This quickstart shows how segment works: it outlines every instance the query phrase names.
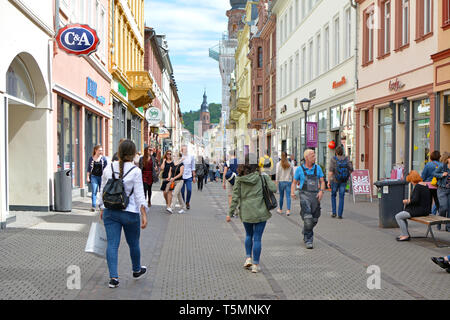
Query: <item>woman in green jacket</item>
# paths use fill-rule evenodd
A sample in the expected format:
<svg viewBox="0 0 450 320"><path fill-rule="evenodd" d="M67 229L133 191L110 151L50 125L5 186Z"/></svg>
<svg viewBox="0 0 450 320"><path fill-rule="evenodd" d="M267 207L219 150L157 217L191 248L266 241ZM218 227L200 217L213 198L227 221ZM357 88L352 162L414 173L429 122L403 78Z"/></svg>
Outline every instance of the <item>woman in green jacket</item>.
<svg viewBox="0 0 450 320"><path fill-rule="evenodd" d="M251 156L246 155L245 165L241 164L238 168L238 176L233 187L232 202L230 206L228 215L226 221L230 222L233 215L238 204L240 204L239 216L244 225L246 232L245 246L246 254L246 260L243 268L251 268L251 272L256 273L260 271L259 263L261 251L261 243L262 235L268 219L271 218L271 214L267 208L263 197L262 184L261 179L265 179L266 184L272 192L276 192L276 185L271 181L270 177L264 174L260 174L258 165L255 157L254 165L250 163ZM253 254L253 262L252 259L252 252Z"/></svg>

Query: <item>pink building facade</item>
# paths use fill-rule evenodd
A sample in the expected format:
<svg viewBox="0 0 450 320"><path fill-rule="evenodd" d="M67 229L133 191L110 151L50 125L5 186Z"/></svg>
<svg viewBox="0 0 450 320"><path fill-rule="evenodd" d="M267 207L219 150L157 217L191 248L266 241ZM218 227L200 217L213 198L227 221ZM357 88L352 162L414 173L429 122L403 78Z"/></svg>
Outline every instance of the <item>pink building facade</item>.
<svg viewBox="0 0 450 320"><path fill-rule="evenodd" d="M100 43L97 51L89 56L83 57L68 54L55 45L53 54L52 93L53 104L55 108L53 115L54 137L53 141L54 171L70 169L72 173L72 185L75 190L80 189L84 193L86 186L86 176L88 159L92 155L93 149L96 145L102 145L105 156L112 158L113 152L109 129L112 117L111 112L112 108L110 95L112 78L108 70L108 12L109 0L94 1L88 0L81 6L75 1L66 6L62 4L55 20L59 22L59 28L71 23L80 23L87 24L96 31L100 39Z"/></svg>

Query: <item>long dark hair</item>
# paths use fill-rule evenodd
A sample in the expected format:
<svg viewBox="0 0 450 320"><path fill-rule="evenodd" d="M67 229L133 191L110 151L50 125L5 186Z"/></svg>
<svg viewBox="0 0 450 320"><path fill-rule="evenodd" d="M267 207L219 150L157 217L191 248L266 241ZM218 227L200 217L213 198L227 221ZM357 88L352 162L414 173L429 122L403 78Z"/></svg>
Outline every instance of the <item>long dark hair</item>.
<svg viewBox="0 0 450 320"><path fill-rule="evenodd" d="M282 152L281 161L281 165L284 170L285 168L285 170L290 168L290 164L288 160L287 159L287 154L286 152Z"/></svg>
<svg viewBox="0 0 450 320"><path fill-rule="evenodd" d="M150 151L151 147L149 145L148 147L144 149L143 162L143 166L147 165L150 161L151 159L151 155Z"/></svg>
<svg viewBox="0 0 450 320"><path fill-rule="evenodd" d="M238 174L240 177L254 173L259 171L259 167L256 160L257 159L255 154L247 154L245 157L245 163L243 164L239 164L237 170Z"/></svg>
<svg viewBox="0 0 450 320"><path fill-rule="evenodd" d="M125 162L131 162L133 161L136 154L136 146L133 141L127 139L122 142L119 146L118 155L119 159L120 177L121 178L123 177L123 173L124 165Z"/></svg>

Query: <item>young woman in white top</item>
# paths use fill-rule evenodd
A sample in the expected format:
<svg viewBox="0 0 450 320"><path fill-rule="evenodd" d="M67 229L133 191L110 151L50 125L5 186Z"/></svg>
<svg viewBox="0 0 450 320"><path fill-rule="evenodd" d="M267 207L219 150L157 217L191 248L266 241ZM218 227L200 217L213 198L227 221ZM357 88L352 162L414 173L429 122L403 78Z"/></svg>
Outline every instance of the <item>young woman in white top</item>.
<svg viewBox="0 0 450 320"><path fill-rule="evenodd" d="M290 191L293 178L293 168L290 162L288 161L286 152L282 152L281 161L277 165L276 175L276 179L277 187L279 188L280 196L279 206L278 213L282 214L284 195L286 192L287 208L286 215L288 216L290 215L291 203Z"/></svg>
<svg viewBox="0 0 450 320"><path fill-rule="evenodd" d="M122 211L118 210L105 209L102 199L100 197L100 217L104 221L107 237L107 262L110 274L109 288L113 288L118 287L119 283L118 268L118 250L120 242L121 232L123 227L127 242L129 246L134 279L138 279L146 273L146 266L141 266L140 247L139 243L140 237L140 228L145 229L147 225L147 211L148 209L144 193L141 170L132 163L136 153L136 145L130 140L126 140L120 144L118 153L119 161L115 161L106 167L103 174L101 188L102 192L108 180L112 178L112 171L114 170L115 178L122 177L125 191L129 197L129 203L126 209Z"/></svg>

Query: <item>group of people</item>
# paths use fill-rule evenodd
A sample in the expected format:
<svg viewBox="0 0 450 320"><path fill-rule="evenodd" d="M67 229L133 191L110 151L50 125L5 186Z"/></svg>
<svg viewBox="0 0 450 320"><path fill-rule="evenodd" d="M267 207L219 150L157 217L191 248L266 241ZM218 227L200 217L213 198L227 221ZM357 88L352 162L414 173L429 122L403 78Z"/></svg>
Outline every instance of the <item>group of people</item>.
<svg viewBox="0 0 450 320"><path fill-rule="evenodd" d="M139 279L146 273L147 267L141 266L140 249L140 230L147 227L147 212L151 206L152 190L152 185L160 180L164 197L166 201L166 211L173 214L177 199L181 208L179 213L185 213L184 208L189 211L192 191L192 183L196 183L195 162L194 156L188 155L187 146L183 145L180 152L173 155L171 151L167 151L159 164L158 157L159 150L146 145L142 157L136 150L136 146L132 140L122 139L119 143L119 148L110 162L103 154L103 149L100 144L95 147L88 163L87 182L91 184L92 192L92 204L91 211L95 211L98 203L100 210L100 217L104 222L107 238L107 250L106 257L110 275L109 288L115 288L119 286L118 268L118 250L121 236L121 232L123 228L129 249L132 263L132 274L134 279ZM105 186L113 180L121 180L127 201L125 209L119 210L105 208L102 197L97 198L97 192L103 194Z"/></svg>
<svg viewBox="0 0 450 320"><path fill-rule="evenodd" d="M308 149L304 153L304 163L294 171L294 163L284 151L281 156L281 160L276 164L275 183L271 178L270 173L273 163L271 157L263 157L259 162L255 161L256 157L252 154L247 154L244 163L239 164L232 150L229 159L225 164L223 186L228 192L229 209L226 221L230 222L232 217L237 215L243 223L246 233L245 244L246 258L243 266L255 273L260 271L261 240L267 222L271 217L271 213L264 199L264 189L274 193L278 190L280 194L279 201L278 213L283 214L284 197L286 196L287 208L286 215L289 216L291 211L291 198L295 199L299 197L301 209L301 217L304 223L302 233L306 248L313 249L314 229L321 214L321 202L326 188L325 177L322 169L316 162L315 150ZM337 216L342 219L344 204L345 188L353 168L352 163L344 156L342 147L337 147L336 156L331 160L329 179L329 186L332 190L333 217ZM336 196L338 192L340 197L339 210L336 210Z"/></svg>

